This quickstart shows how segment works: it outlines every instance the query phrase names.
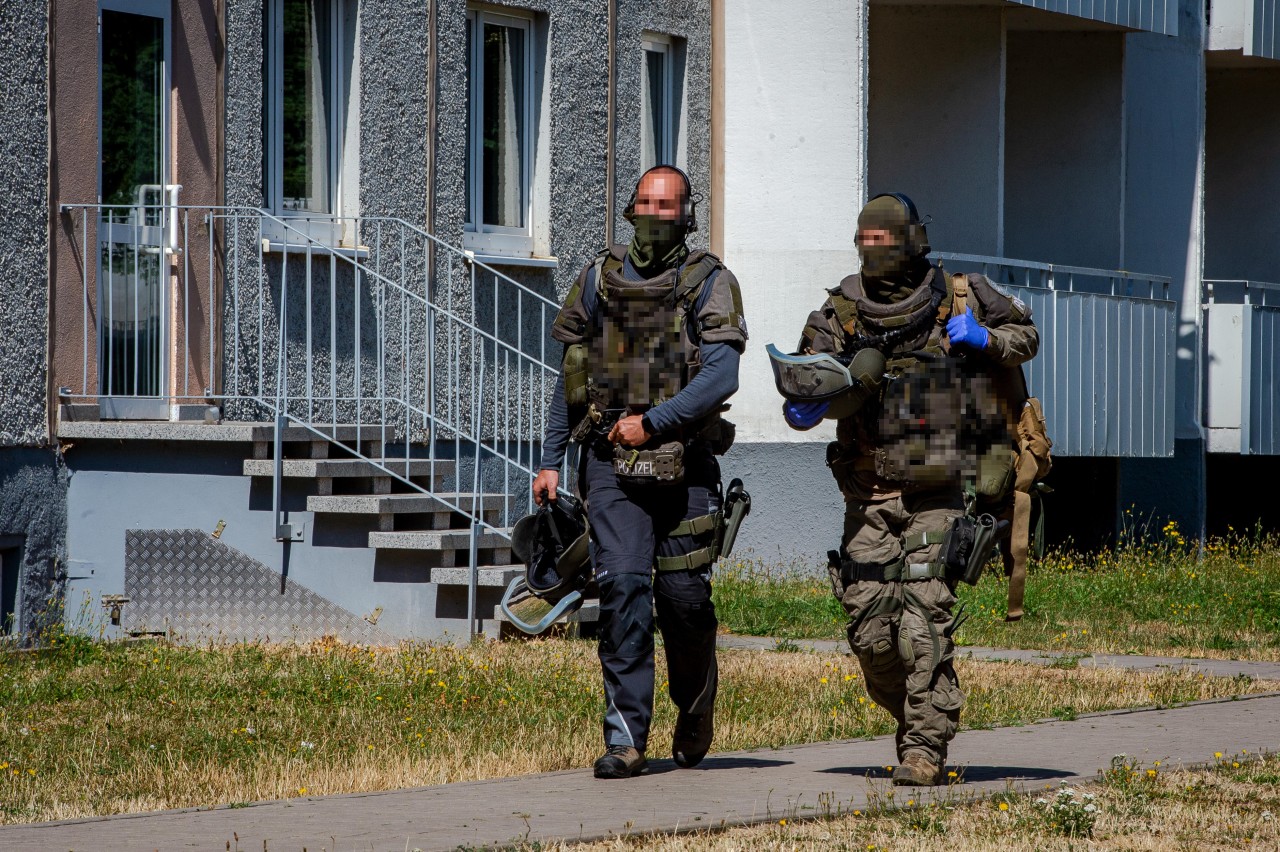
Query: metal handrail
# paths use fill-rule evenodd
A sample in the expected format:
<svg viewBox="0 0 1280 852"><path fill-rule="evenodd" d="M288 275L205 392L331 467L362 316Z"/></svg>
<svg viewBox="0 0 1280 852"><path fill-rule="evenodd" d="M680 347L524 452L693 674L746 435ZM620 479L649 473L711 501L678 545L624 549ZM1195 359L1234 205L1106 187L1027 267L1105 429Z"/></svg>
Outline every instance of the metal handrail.
<svg viewBox="0 0 1280 852"><path fill-rule="evenodd" d="M934 259L981 266L984 273L990 275L990 270L1003 269L1010 273L1019 270L1020 276L1009 274L998 276L1000 283L1043 289L1073 292L1077 290L1077 279L1094 279L1108 283L1109 295L1133 298L1150 298L1168 301L1171 277L1120 270L1112 270L972 254L932 251L929 256ZM1135 283L1146 287L1147 296L1133 293ZM1013 280L1019 276L1023 280Z"/></svg>
<svg viewBox="0 0 1280 852"><path fill-rule="evenodd" d="M1202 284L1202 298L1206 306L1216 304L1220 296L1218 290L1227 287L1239 288L1242 303L1247 306L1253 305L1254 292L1259 293L1261 301L1256 304L1265 306L1269 304L1267 295L1274 294L1277 298L1277 303L1280 303L1280 283L1265 282L1248 279L1203 279Z"/></svg>
<svg viewBox="0 0 1280 852"><path fill-rule="evenodd" d="M220 401L230 419L266 412L275 421L273 480L277 540L297 540L301 533L283 510L283 434L290 424L331 442L467 519L470 531L468 616L472 633L477 629L478 539L483 529L508 539L517 494L523 491L526 509L531 507L528 485L537 468L533 454L545 430L545 403L558 375L558 364L548 357L548 332L557 302L412 224L393 217L283 217L245 206L64 204L61 213L81 212L83 343L81 389L64 388L67 398L101 398L98 381L90 382L91 351L104 352L90 294L90 254L100 257L105 243L96 230L92 252L88 220L121 210L124 223L158 221L159 244L174 244L148 266L160 280L173 279L182 298L181 329L172 329L168 339L179 340L180 384L156 395L132 394L143 399ZM193 347L192 266L204 263L209 283L202 325L209 361L197 365ZM455 485L470 479L470 501L440 492L436 478L441 453L451 445ZM492 484L508 496L493 523L487 517L481 493ZM155 253L136 227L124 253L132 252L135 278L141 253ZM355 422L355 440L345 439L337 429L344 416ZM416 482L415 464L426 462L431 485ZM312 234L318 229L330 237L341 232L345 244L334 245ZM204 369L203 393L192 392L191 382ZM390 445L403 447L403 455L392 458ZM181 239L176 239L170 221L180 223ZM425 457L413 448L425 444ZM369 442L379 453L364 452Z"/></svg>

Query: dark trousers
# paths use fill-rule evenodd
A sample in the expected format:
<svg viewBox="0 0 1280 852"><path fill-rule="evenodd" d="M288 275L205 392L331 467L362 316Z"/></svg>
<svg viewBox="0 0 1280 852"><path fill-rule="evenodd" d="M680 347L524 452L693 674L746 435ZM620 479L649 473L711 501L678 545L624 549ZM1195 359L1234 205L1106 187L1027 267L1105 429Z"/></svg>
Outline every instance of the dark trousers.
<svg viewBox="0 0 1280 852"><path fill-rule="evenodd" d="M721 505L718 462L708 449L694 445L686 454L686 476L682 484L637 487L620 485L613 471L610 452L586 452L582 474L591 533L591 555L600 596L598 653L602 668L605 694L604 739L606 745L629 745L645 752L652 715L654 690L654 622L662 633L667 659L669 695L679 710L696 714L713 711L717 682L715 647L717 623L711 598L711 565L696 570L654 572L655 556L685 555L706 545L713 533L674 537L666 535L681 521L718 511Z"/></svg>

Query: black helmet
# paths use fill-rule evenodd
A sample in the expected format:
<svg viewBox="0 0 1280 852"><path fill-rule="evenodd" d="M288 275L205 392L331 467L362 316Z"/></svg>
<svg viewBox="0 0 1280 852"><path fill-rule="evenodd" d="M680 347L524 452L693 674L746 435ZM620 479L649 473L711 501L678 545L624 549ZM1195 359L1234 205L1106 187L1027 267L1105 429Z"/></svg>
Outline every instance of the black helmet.
<svg viewBox="0 0 1280 852"><path fill-rule="evenodd" d="M588 530L585 513L578 502L563 494L556 501L548 501L534 513L519 519L513 527L511 548L514 557L526 566L525 575L511 581L500 606L514 624L527 633L540 633L554 621L579 608L591 581Z"/></svg>

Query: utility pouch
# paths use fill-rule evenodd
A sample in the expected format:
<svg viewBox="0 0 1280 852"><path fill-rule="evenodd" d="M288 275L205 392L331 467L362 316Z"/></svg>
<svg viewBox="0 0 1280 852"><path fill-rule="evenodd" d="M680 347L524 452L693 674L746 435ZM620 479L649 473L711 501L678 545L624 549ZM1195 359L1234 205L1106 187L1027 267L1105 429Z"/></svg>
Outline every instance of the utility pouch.
<svg viewBox="0 0 1280 852"><path fill-rule="evenodd" d="M827 550L828 563L827 568L833 595L838 601L842 601L847 585L844 580L843 562L840 550Z"/></svg>
<svg viewBox="0 0 1280 852"><path fill-rule="evenodd" d="M1006 497L1015 482L1015 467L1018 456L1006 446L996 445L977 459L977 480L975 486L976 497L990 504L998 503Z"/></svg>
<svg viewBox="0 0 1280 852"><path fill-rule="evenodd" d="M959 580L971 585L976 585L989 558L998 541L1007 533L1010 523L1006 520L996 520L989 512L975 516L963 515L956 518L949 529L941 547L941 558L947 568L947 579L953 581Z"/></svg>
<svg viewBox="0 0 1280 852"><path fill-rule="evenodd" d="M1024 405L1017 426L1020 449L1031 454L1036 462L1036 470L1032 481L1043 479L1050 471L1052 463L1051 454L1052 442L1047 435L1045 419L1040 401L1037 397L1030 397Z"/></svg>
<svg viewBox="0 0 1280 852"><path fill-rule="evenodd" d="M586 405L588 401L588 353L586 344L574 344L566 347L562 364L562 373L564 381L564 392L566 403L571 407Z"/></svg>
<svg viewBox="0 0 1280 852"><path fill-rule="evenodd" d="M826 450L826 462L838 486L845 497L851 497L854 493L854 463L856 456L852 448L844 449L838 441L833 441L828 443Z"/></svg>
<svg viewBox="0 0 1280 852"><path fill-rule="evenodd" d="M736 425L729 421L722 418L718 418L703 430L698 437L706 442L714 455L724 455L733 445L736 435Z"/></svg>
<svg viewBox="0 0 1280 852"><path fill-rule="evenodd" d="M671 485L682 482L684 477L684 444L678 441L670 441L654 449L640 449L614 445L613 467L619 483L636 486Z"/></svg>

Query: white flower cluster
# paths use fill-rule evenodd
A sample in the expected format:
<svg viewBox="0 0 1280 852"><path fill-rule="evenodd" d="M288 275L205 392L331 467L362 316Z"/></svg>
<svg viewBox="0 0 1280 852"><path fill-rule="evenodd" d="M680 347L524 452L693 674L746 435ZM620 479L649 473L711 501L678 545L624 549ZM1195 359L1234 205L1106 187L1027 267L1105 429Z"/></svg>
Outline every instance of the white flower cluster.
<svg viewBox="0 0 1280 852"><path fill-rule="evenodd" d="M1065 835L1075 837L1087 837L1091 835L1099 813L1094 794L1086 792L1080 793L1063 781L1058 791L1052 800L1038 798L1035 803L1042 811L1053 827Z"/></svg>

